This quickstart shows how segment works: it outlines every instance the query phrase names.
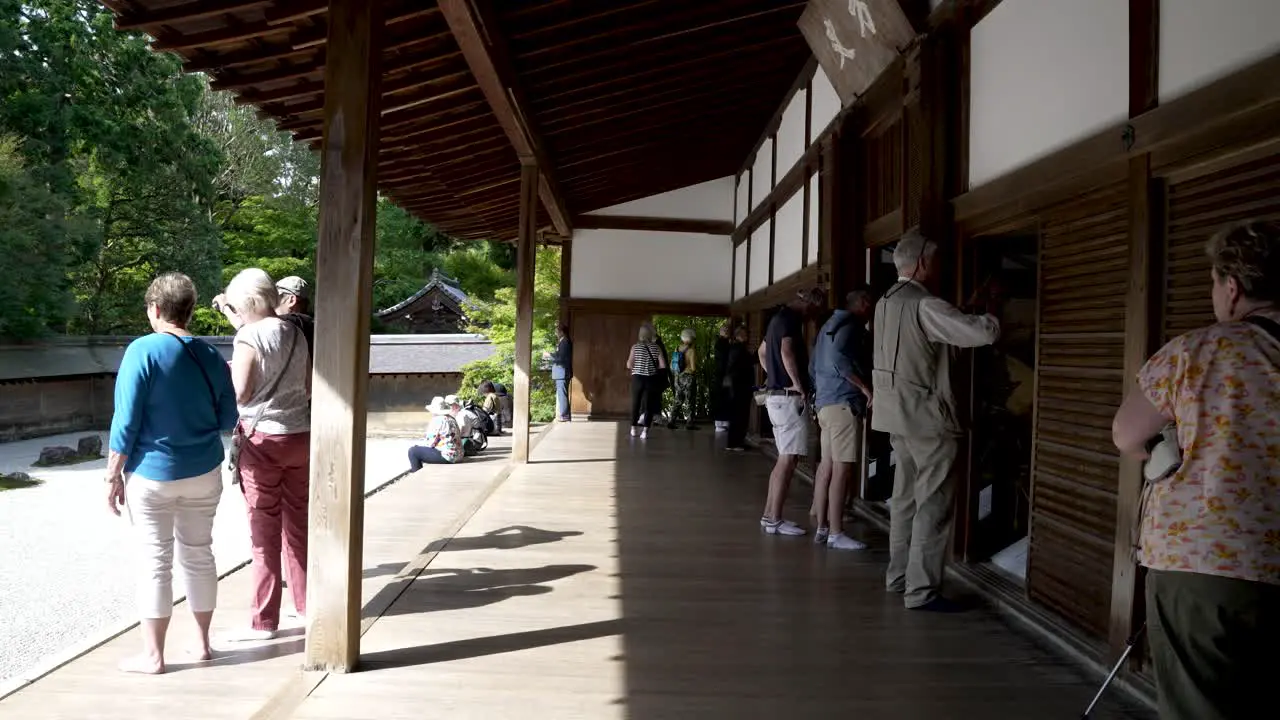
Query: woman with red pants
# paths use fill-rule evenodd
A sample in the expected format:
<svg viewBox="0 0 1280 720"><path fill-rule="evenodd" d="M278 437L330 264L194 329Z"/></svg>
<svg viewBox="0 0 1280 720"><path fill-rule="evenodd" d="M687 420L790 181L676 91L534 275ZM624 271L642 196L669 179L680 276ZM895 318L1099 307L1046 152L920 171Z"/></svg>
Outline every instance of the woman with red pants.
<svg viewBox="0 0 1280 720"><path fill-rule="evenodd" d="M306 339L296 327L274 315L278 301L276 287L265 271L254 268L241 271L214 302L237 329L231 365L240 418L236 432L241 434L239 462L242 489L247 505L252 545L254 594L252 629L232 639L259 640L275 637L279 629L283 582L282 565L287 566L289 590L297 613L305 616L310 443L309 352Z"/></svg>

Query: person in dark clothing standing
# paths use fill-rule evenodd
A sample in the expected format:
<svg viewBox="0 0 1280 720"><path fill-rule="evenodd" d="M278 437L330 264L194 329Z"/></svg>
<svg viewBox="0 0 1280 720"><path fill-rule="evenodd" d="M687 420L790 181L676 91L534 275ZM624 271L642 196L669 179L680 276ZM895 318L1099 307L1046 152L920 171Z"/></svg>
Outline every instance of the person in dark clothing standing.
<svg viewBox="0 0 1280 720"><path fill-rule="evenodd" d="M723 432L728 429L730 416L728 365L731 341L731 335L730 326L726 323L720 327L713 349L714 373L709 395L712 415L716 432Z"/></svg>
<svg viewBox="0 0 1280 720"><path fill-rule="evenodd" d="M308 352L310 358L314 342L314 321L310 313L310 292L309 285L303 278L296 276L288 276L276 282L278 304L275 310L276 316L295 326L302 331L307 343Z"/></svg>
<svg viewBox="0 0 1280 720"><path fill-rule="evenodd" d="M557 417L560 422L567 422L571 420L569 397L569 383L572 377L572 343L568 336L568 327L563 324L558 324L555 331L558 342L555 354L544 352L543 357L552 363L551 376L555 384L557 404Z"/></svg>
<svg viewBox="0 0 1280 720"><path fill-rule="evenodd" d="M867 287L860 287L847 294L845 307L837 310L820 329L814 346L810 372L815 388L814 402L821 433L821 461L817 470L811 515L816 523L815 541L837 550L860 550L866 546L843 532L843 510L855 467L859 463L863 441L863 422L872 398L870 370L872 365L870 335L866 328L874 307L874 299Z"/></svg>
<svg viewBox="0 0 1280 720"><path fill-rule="evenodd" d="M766 503L760 521L761 530L767 534L795 536L804 535L806 530L797 524L783 519L781 514L799 458L808 452L809 419L807 398L811 389L807 344L804 334L804 323L824 307L825 299L821 290L800 290L791 301L776 312L767 327L764 340L758 351L760 361L766 372L766 407L771 425L778 455L771 477Z"/></svg>
<svg viewBox="0 0 1280 720"><path fill-rule="evenodd" d="M664 410L664 397L666 390L674 385L673 380L674 376L669 364L670 355L661 336L652 323L646 323L652 336L653 342L657 345L660 355L663 359L663 367L652 380L649 385L650 395L647 404L650 413L648 420L650 424L661 424L662 417Z"/></svg>
<svg viewBox="0 0 1280 720"><path fill-rule="evenodd" d="M748 347L748 333L745 327L739 326L734 332L733 340L728 344L725 356L725 377L728 382L725 388L724 403L727 409L728 420L726 449L732 451L745 451L745 440L753 399L753 389L755 378L756 354Z"/></svg>

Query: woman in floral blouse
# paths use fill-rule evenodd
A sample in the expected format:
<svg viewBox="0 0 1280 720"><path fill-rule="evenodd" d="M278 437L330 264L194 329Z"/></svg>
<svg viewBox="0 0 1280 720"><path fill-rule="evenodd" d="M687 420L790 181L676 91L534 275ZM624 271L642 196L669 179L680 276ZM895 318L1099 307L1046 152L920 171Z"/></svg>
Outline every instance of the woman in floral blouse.
<svg viewBox="0 0 1280 720"><path fill-rule="evenodd" d="M1218 323L1174 339L1151 358L1139 374L1137 391L1129 393L1114 420L1113 433L1117 448L1130 456L1145 458L1147 441L1169 423L1175 423L1183 463L1170 477L1147 485L1141 527L1140 563L1148 568L1146 610L1163 719L1259 718L1274 701L1271 690L1280 635L1280 223L1251 222L1219 232L1208 244L1213 280L1212 301Z"/></svg>
<svg viewBox="0 0 1280 720"><path fill-rule="evenodd" d="M451 414L451 407L444 397L436 396L426 408L432 415L432 420L427 429L423 444L411 447L408 453L412 473L420 470L424 464L453 464L463 457L461 432L456 420Z"/></svg>

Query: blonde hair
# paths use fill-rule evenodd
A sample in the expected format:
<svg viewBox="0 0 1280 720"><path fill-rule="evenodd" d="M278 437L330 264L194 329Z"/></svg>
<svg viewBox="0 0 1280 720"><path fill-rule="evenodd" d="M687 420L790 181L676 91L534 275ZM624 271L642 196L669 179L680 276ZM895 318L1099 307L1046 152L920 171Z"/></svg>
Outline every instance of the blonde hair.
<svg viewBox="0 0 1280 720"><path fill-rule="evenodd" d="M639 329L638 336L638 340L641 342L651 342L654 336L654 332L652 328L646 324L642 324Z"/></svg>
<svg viewBox="0 0 1280 720"><path fill-rule="evenodd" d="M266 272L258 268L248 268L237 274L228 285L225 292L228 302L238 310L245 311L264 316L272 316L279 303L278 292L273 281Z"/></svg>
<svg viewBox="0 0 1280 720"><path fill-rule="evenodd" d="M694 329L690 328L685 328L687 329L682 330L680 336L681 340L685 342L693 342L696 337L696 333Z"/></svg>

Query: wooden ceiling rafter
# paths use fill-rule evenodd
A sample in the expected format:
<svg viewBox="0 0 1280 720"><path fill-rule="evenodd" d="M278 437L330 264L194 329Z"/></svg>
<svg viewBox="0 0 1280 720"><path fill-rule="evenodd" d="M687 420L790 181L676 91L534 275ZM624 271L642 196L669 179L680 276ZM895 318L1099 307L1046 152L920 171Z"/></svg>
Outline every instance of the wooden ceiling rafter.
<svg viewBox="0 0 1280 720"><path fill-rule="evenodd" d="M733 173L809 53L793 23L783 21L793 9L799 17L800 0L726 0L691 5L681 0L540 0L535 3L497 3L492 0L386 0L387 29L379 39L382 67L378 190L402 207L458 237L512 238L518 225L519 162L535 161L548 173L539 177L540 204L565 211L564 226L571 226L573 215ZM318 148L322 136L323 76L327 61L327 0L105 0L121 26L144 22L159 45L177 48L187 70L208 72L214 89L232 90L299 141ZM470 47L459 37L457 18L462 17Z"/></svg>
<svg viewBox="0 0 1280 720"><path fill-rule="evenodd" d="M538 196L557 231L565 235L572 235L568 208L557 182L554 168L532 119L525 114L522 95L497 25L483 0L437 0L452 32L498 121L510 139L521 162L535 162L539 168Z"/></svg>
<svg viewBox="0 0 1280 720"><path fill-rule="evenodd" d="M113 24L116 30L122 31L145 30L179 22L185 22L223 15L270 4L273 0L192 0L194 1L149 12L134 12L118 15L114 19Z"/></svg>
<svg viewBox="0 0 1280 720"><path fill-rule="evenodd" d="M759 51L785 44L795 45L795 39L787 37L782 38L774 37L749 45L724 49L709 55L703 55L667 65L648 64L642 65L642 69L630 75L615 77L611 77L597 69L591 69L546 81L551 85L570 86L568 90L545 92L538 92L539 102L549 103L565 96L590 93L619 81L623 81L643 77L667 78L670 82L672 77L679 78L678 71L691 66L701 66L716 60L741 56L748 52ZM585 77L595 79L594 83L576 84L572 82Z"/></svg>
<svg viewBox="0 0 1280 720"><path fill-rule="evenodd" d="M573 54L565 60L549 62L539 62L537 56L557 51L568 44L545 46L521 56L532 64L527 74L536 76L568 66L590 65L594 67L607 66L600 58L616 56L629 56L645 46L717 29L726 26L802 9L806 2L792 0L789 3L755 11L746 15L710 20L716 13L717 8L711 4L692 3L695 10L683 19L664 16L641 26L635 26L626 29L660 30L674 27L679 29L635 38L619 38L617 31L607 31L597 36L574 42L601 41L603 47L592 52Z"/></svg>

